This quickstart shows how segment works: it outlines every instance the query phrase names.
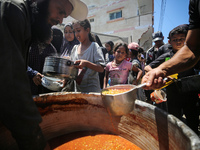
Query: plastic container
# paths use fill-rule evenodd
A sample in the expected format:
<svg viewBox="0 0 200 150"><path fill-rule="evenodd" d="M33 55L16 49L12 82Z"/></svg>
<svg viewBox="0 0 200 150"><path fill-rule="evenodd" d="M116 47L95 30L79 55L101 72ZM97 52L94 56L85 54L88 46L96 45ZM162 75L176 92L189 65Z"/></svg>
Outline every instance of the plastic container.
<svg viewBox="0 0 200 150"><path fill-rule="evenodd" d="M152 92L150 96L151 100L157 104L164 102L166 102L167 101L166 94L163 90L154 90L154 92Z"/></svg>

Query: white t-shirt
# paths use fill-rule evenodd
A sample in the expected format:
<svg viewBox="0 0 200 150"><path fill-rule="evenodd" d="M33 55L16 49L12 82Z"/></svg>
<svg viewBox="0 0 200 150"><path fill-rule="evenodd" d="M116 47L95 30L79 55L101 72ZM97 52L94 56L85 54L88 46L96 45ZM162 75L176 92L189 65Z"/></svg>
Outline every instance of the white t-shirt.
<svg viewBox="0 0 200 150"><path fill-rule="evenodd" d="M79 45L75 45L72 50L70 57L72 61L74 61L82 59L87 60L95 64L99 64L103 66L105 66L105 63L102 50L100 46L95 42L92 42L88 49L83 52L80 54L77 53ZM76 84L77 91L82 92L88 93L89 92L100 92L100 84L98 72L95 71L91 69L87 68L86 72L85 72L84 76L80 85Z"/></svg>

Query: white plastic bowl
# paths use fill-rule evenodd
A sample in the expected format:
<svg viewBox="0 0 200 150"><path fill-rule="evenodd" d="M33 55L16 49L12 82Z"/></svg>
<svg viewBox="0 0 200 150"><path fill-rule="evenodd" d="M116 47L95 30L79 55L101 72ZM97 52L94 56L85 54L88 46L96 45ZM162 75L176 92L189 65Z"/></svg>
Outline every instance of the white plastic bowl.
<svg viewBox="0 0 200 150"><path fill-rule="evenodd" d="M58 81L61 81L61 79L51 77L43 76L42 81L42 85L48 89L54 91L60 91L62 89L63 85L63 83Z"/></svg>

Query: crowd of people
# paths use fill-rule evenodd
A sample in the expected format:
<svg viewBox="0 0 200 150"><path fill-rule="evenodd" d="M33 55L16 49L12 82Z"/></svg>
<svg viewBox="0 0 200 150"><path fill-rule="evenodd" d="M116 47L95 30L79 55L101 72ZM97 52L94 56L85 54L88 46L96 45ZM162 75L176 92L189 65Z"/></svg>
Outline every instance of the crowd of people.
<svg viewBox="0 0 200 150"><path fill-rule="evenodd" d="M91 33L91 26L89 20L87 19L81 21L75 20L71 23L66 24L62 33L63 38L55 39L61 45L56 44L55 47L51 44L55 49L56 45L60 47L59 51L60 53L55 52L54 56L58 55L60 57L69 59L80 65L75 66L80 70L75 85L73 80L69 79L65 79L64 85L61 91L75 91L87 93L92 92L99 92L105 87L120 84L131 84L136 85L140 84L143 76L150 71L157 67L164 62L172 58L176 52L180 50L184 45L188 30L189 25L187 24L180 25L171 30L168 37L168 43L163 43L164 37L161 31L156 32L152 34L152 41L154 44L150 49L144 50L138 43L134 42L127 43L123 42L119 42L115 43L111 41L106 42L103 46L98 36ZM179 89L175 83L174 83L162 89L167 93L167 101L160 104L157 104L151 100L150 95L155 90L138 88L137 95L137 99L154 105L184 121L192 129L198 134L199 116L198 108L199 100L198 94L200 91L180 93ZM178 74L176 74L176 78L181 79L181 78L197 74L199 69L198 65L194 67ZM41 82L39 83L34 82L34 78L39 76L40 81L42 76L42 70L36 70L35 77L31 76L32 82L36 84L31 87L42 87ZM42 53L38 53L36 57L41 58L41 66L43 67L45 57L42 58ZM32 93L33 95L43 93L54 92L52 91L44 90L37 93ZM35 64L30 62L28 71L29 73L32 66L31 64ZM45 56L53 54L45 50L49 54ZM30 50L30 55L33 55L31 49ZM188 101L189 98L192 101Z"/></svg>
<svg viewBox="0 0 200 150"><path fill-rule="evenodd" d="M1 52L2 69L6 71L6 74L1 74L1 84L6 86L1 91L3 101L1 107L1 113L0 118L2 123L9 129L16 140L20 149L44 149L46 143L39 125L42 120L40 115L33 101L32 96L50 92L54 92L42 86L43 69L45 58L49 56L54 56L73 60L79 70L76 82L67 78L61 81L64 83L61 91L75 91L87 93L92 92L99 92L105 87L121 84L131 84L136 85L147 82L147 84L144 88L138 89L137 95L137 99L154 105L164 110L182 120L195 132L198 134L199 118L199 99L200 87L183 92L179 86L178 82L173 83L163 89L167 95L167 102L163 103L165 106L158 105L151 101L150 95L154 90L163 87L166 82L163 77L173 78L168 75L176 75L176 80L193 75L199 74L200 67L199 63L200 55L199 49L200 29L199 16L194 9L200 9L195 7L199 1L191 0L190 5L190 24L185 24L177 26L169 32L168 43L163 43L164 37L161 31L156 32L152 34L152 39L155 44L148 50L143 49L137 42L129 42L131 43L107 41L103 46L98 36L91 33L91 26L87 16L87 6L82 2L78 0L70 0L28 1L21 1L17 2L0 0L0 4L6 11L2 11L0 14L8 19L1 19L0 26L0 31L5 38L0 40ZM71 23L66 24L63 31L53 25L63 22L61 20L69 15L76 19ZM17 19L18 28L11 23ZM6 111L8 106L13 106L13 109L9 108L10 112ZM18 17L14 18L16 13L19 13ZM8 2L10 7L6 7ZM77 9L81 6L82 9ZM7 117L11 118L8 121Z"/></svg>

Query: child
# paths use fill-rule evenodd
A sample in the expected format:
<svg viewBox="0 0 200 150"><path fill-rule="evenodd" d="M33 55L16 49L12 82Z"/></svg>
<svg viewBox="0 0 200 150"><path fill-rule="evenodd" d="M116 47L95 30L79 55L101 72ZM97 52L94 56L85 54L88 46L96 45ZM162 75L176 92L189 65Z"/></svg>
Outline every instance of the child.
<svg viewBox="0 0 200 150"><path fill-rule="evenodd" d="M139 53L138 56L138 60L139 60L141 64L141 68L143 72L143 76L145 73L144 69L145 67L145 58L143 54Z"/></svg>
<svg viewBox="0 0 200 150"><path fill-rule="evenodd" d="M147 72L151 70L153 68L155 68L168 59L170 59L178 50L184 46L185 39L187 34L187 25L183 26L183 25L179 26L178 26L174 28L174 29L170 31L169 35L168 39L169 38L168 42L172 47L172 49L171 49L167 52L158 57L158 58L145 67L145 71Z"/></svg>
<svg viewBox="0 0 200 150"><path fill-rule="evenodd" d="M138 57L139 49L141 50L142 49L139 45L138 43L134 42L133 42L129 44L128 47L130 55L131 60L129 61L131 62L133 66L137 67L142 70L140 61L139 61ZM138 84L138 80L136 80L138 76L138 73L133 71L130 71L129 73L128 80L128 84ZM141 88L140 87L137 91L137 99L144 101L146 100L146 98L144 90ZM139 81L139 85L140 83L142 81ZM143 73L142 74L143 76Z"/></svg>
<svg viewBox="0 0 200 150"><path fill-rule="evenodd" d="M110 86L111 85L122 84L126 84L127 82L128 77L130 69L131 70L137 72L138 72L137 80L138 82L141 77L142 73L142 70L134 66L132 66L132 63L125 60L128 54L128 49L127 44L123 43L116 43L115 47L114 48L114 57L115 57L113 61L108 63L106 66L105 70L106 70L104 81L104 88L108 87L107 86L108 80L109 75L111 80Z"/></svg>
<svg viewBox="0 0 200 150"><path fill-rule="evenodd" d="M133 42L129 44L128 47L131 61L130 59L130 61L132 64L133 65L141 69L141 65L140 60L139 62L137 55L138 57L138 51L139 47L138 43ZM137 80L137 75L138 73L134 71L130 71L128 79L128 83L131 84L133 84L136 80L137 82L136 78Z"/></svg>
<svg viewBox="0 0 200 150"><path fill-rule="evenodd" d="M74 45L78 45L80 42L76 39L72 24L70 21L69 23L64 26L64 34L63 41L60 51L61 53L60 57L62 57L68 59L69 59L69 55L70 55L72 50L74 46ZM61 91L64 92L73 92L75 89L74 84L74 80L72 79L73 80L66 78L64 84L65 85Z"/></svg>
<svg viewBox="0 0 200 150"><path fill-rule="evenodd" d="M89 21L86 19L82 21L74 21L73 24L73 30L74 28L76 38L79 40L80 44L73 47L70 57L72 61L75 61L75 64L80 64L76 66L79 70L83 69L78 77L77 76L78 82L76 86L77 91L89 93L87 92L100 92L100 84L98 72L103 72L104 70L105 63L102 51L100 46L95 42L94 43L94 39L91 34L91 27Z"/></svg>
<svg viewBox="0 0 200 150"><path fill-rule="evenodd" d="M178 118L182 120L182 112L184 113L186 117L187 125L192 129L198 134L198 116L199 118L197 107L196 105L198 100L198 92L181 92L178 82L175 82L170 85L166 87L167 98L168 112L172 114ZM181 25L177 27L170 31L169 36L169 41L167 41L171 44L172 48L173 49L169 52L165 53L160 56L155 60L145 67L145 71L150 71L151 69L156 67L165 61L166 61L172 57L179 50L184 46L186 35L187 35L188 25ZM194 67L190 69L185 71L178 74L178 79L188 76L195 75Z"/></svg>
<svg viewBox="0 0 200 150"><path fill-rule="evenodd" d="M113 53L113 49L114 43L111 41L109 41L105 43L105 47L107 51L106 58L106 63L113 61L114 58Z"/></svg>

